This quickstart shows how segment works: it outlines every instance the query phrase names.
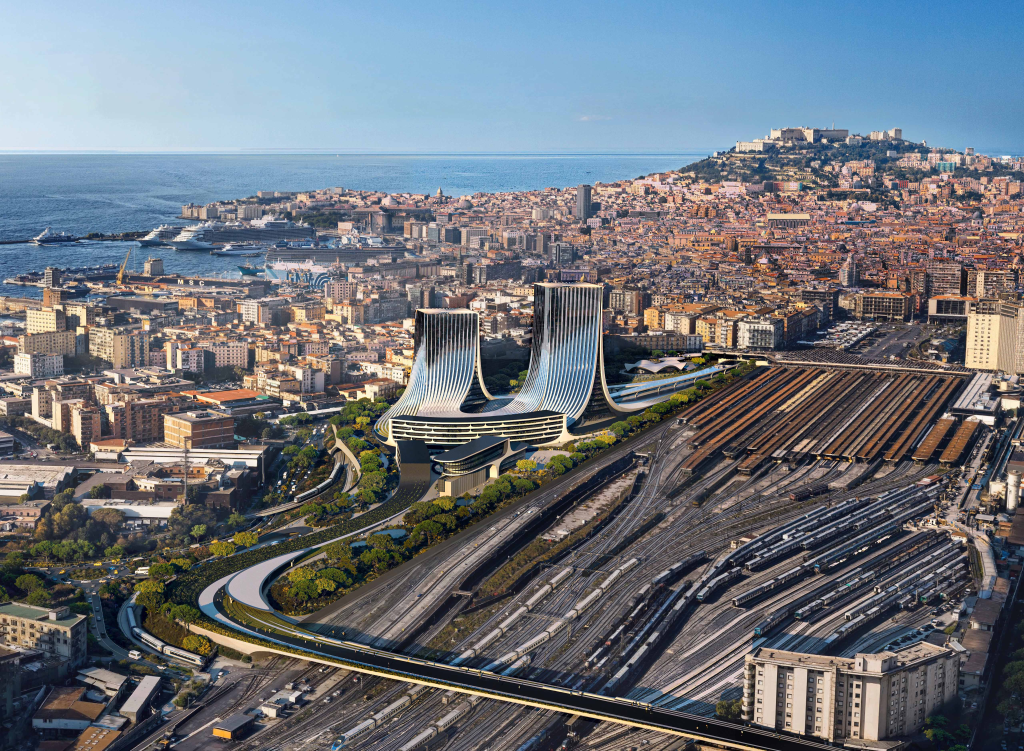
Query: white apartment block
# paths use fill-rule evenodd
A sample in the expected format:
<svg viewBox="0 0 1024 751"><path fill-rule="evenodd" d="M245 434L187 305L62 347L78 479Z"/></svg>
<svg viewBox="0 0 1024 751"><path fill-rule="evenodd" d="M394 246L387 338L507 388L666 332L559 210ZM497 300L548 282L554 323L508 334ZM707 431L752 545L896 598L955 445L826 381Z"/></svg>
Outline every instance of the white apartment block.
<svg viewBox="0 0 1024 751"><path fill-rule="evenodd" d="M741 349L775 350L783 346L785 340L784 323L782 319L764 316L747 318L737 322L737 346Z"/></svg>
<svg viewBox="0 0 1024 751"><path fill-rule="evenodd" d="M248 343L244 341L217 341L200 343L200 347L206 348L213 352L215 359L215 367L235 367L248 368L249 350Z"/></svg>
<svg viewBox="0 0 1024 751"><path fill-rule="evenodd" d="M981 300L968 303L967 330L965 349L965 365L969 368L1010 373L1020 373L1024 364L1024 350L1021 346L1024 341L1024 317L1020 316L1017 306L996 300Z"/></svg>
<svg viewBox="0 0 1024 751"><path fill-rule="evenodd" d="M959 658L952 650L925 642L898 651L858 655L847 658L760 648L745 657L742 719L750 724L819 738L836 743L879 741L912 734L920 730L928 717L941 711L958 696Z"/></svg>
<svg viewBox="0 0 1024 751"><path fill-rule="evenodd" d="M370 373L380 378L385 378L393 381L401 385L406 385L408 382L408 375L409 371L403 366L388 362L367 362L360 365L363 372Z"/></svg>
<svg viewBox="0 0 1024 751"><path fill-rule="evenodd" d="M56 354L32 353L21 353L14 356L14 373L29 376L33 378L50 378L63 375L64 364L62 355Z"/></svg>

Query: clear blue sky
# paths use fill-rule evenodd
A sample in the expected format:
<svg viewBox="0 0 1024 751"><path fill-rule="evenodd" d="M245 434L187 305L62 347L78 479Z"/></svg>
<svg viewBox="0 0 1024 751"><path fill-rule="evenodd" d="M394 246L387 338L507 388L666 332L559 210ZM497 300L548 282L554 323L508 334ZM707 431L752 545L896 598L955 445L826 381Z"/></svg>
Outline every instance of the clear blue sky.
<svg viewBox="0 0 1024 751"><path fill-rule="evenodd" d="M858 132L902 126L906 138L959 148L970 145L993 152L1024 152L1024 2L684 2L382 2L111 2L10 2L3 3L0 56L0 149L232 150L237 149L308 149L392 151L675 151L720 147L765 134L772 126L832 124Z"/></svg>

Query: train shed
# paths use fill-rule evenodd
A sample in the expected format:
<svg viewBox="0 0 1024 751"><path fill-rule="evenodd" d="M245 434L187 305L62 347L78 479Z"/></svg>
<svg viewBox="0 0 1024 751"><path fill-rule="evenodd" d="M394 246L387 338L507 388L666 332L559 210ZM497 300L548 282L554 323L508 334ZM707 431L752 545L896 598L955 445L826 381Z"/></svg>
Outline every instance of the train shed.
<svg viewBox="0 0 1024 751"><path fill-rule="evenodd" d="M234 740L242 737L251 730L255 722L255 716L239 713L229 717L225 720L218 723L213 726L212 733L214 737Z"/></svg>

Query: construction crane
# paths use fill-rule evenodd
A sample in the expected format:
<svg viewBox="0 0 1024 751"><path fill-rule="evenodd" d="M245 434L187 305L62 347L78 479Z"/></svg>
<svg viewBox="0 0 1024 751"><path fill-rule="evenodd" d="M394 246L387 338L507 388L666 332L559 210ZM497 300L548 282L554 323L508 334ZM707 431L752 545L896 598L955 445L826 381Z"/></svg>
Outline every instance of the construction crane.
<svg viewBox="0 0 1024 751"><path fill-rule="evenodd" d="M123 285L128 263L130 259L132 252L134 246L130 245L124 259L119 268L116 278L117 285Z"/></svg>

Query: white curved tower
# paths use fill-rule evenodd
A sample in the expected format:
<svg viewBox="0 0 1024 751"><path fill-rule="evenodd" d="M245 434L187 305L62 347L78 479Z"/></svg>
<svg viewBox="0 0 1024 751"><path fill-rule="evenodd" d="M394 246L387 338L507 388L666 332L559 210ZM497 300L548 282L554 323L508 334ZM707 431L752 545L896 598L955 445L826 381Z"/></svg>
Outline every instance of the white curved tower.
<svg viewBox="0 0 1024 751"><path fill-rule="evenodd" d="M529 369L523 387L513 401L492 414L510 414L548 410L565 414L570 425L583 415L596 387L603 395L607 392L603 380L602 321L603 287L593 284L562 284L540 283L534 285L534 333Z"/></svg>
<svg viewBox="0 0 1024 751"><path fill-rule="evenodd" d="M389 438L391 421L398 416L441 416L459 414L464 406L481 403L491 398L484 385L480 368L479 341L479 317L476 312L465 309L422 309L416 311L414 342L415 357L408 384L401 398L376 422L375 429L379 435Z"/></svg>

